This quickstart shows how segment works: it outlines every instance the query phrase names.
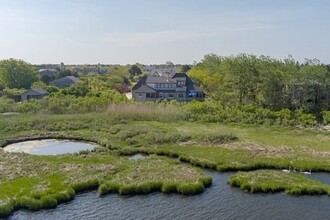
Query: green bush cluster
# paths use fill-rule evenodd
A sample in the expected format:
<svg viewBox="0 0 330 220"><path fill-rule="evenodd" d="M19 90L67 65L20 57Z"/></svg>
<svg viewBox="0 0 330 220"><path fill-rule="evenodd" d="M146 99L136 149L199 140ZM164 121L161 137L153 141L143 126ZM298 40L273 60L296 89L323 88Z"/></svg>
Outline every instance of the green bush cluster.
<svg viewBox="0 0 330 220"><path fill-rule="evenodd" d="M316 116L310 113L306 113L301 109L294 111L288 109L284 109L277 111L273 111L269 109L258 107L254 105L241 105L237 104L227 105L223 105L222 103L210 102L193 102L188 103L185 107L187 118L191 121L213 122L230 123L260 124L274 125L295 126L293 125L308 126L312 126L317 125L318 121Z"/></svg>
<svg viewBox="0 0 330 220"><path fill-rule="evenodd" d="M325 125L330 124L330 111L322 111L322 114L323 122Z"/></svg>

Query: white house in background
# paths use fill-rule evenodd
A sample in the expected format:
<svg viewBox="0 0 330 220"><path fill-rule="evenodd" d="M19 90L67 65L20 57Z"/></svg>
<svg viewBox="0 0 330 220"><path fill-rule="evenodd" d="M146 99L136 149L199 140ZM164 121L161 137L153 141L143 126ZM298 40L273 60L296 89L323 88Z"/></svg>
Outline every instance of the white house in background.
<svg viewBox="0 0 330 220"><path fill-rule="evenodd" d="M41 99L47 95L48 95L48 92L46 90L38 88L34 88L36 89L32 89L28 90L21 94L21 101L25 101L31 99Z"/></svg>

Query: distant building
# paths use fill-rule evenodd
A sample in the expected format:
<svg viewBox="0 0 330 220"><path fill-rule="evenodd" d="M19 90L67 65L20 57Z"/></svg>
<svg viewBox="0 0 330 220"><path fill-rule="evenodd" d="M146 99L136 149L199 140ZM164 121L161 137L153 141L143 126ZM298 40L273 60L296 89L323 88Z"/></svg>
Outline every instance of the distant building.
<svg viewBox="0 0 330 220"><path fill-rule="evenodd" d="M38 70L38 74L40 78L47 76L50 78L55 78L57 77L59 73L56 69L51 68L49 69L42 69Z"/></svg>
<svg viewBox="0 0 330 220"><path fill-rule="evenodd" d="M77 73L78 74L84 75L89 74L107 74L108 72L108 70L103 68L101 64L96 65L98 66L91 65L85 66L77 66L72 69L72 71Z"/></svg>
<svg viewBox="0 0 330 220"><path fill-rule="evenodd" d="M155 76L149 75L151 76L141 78L138 82L132 89L132 95L135 101L141 102L148 101L153 101L166 99L167 100L187 101L196 100L204 100L205 95L203 90L194 84L194 82L184 73L176 73L171 77Z"/></svg>
<svg viewBox="0 0 330 220"><path fill-rule="evenodd" d="M34 88L36 89L32 89L28 90L21 94L21 101L25 101L31 99L41 99L47 95L48 95L48 92L46 90L38 88Z"/></svg>
<svg viewBox="0 0 330 220"><path fill-rule="evenodd" d="M55 86L59 88L65 88L69 87L74 84L78 82L80 80L74 76L65 76L65 77L52 81L49 83L51 86Z"/></svg>
<svg viewBox="0 0 330 220"><path fill-rule="evenodd" d="M174 66L173 67L169 67L165 65L159 65L155 66L144 66L142 69L143 72L146 72L153 76L158 76L165 77L169 76L172 77L176 72L176 70Z"/></svg>

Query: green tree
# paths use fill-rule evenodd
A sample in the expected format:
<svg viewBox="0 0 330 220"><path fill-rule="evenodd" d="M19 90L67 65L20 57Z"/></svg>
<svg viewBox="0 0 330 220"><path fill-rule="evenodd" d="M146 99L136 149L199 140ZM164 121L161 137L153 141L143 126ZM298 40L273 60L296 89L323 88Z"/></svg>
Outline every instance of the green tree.
<svg viewBox="0 0 330 220"><path fill-rule="evenodd" d="M41 81L36 81L38 82L34 82L31 86L31 88L41 88L47 90L48 86L48 85Z"/></svg>
<svg viewBox="0 0 330 220"><path fill-rule="evenodd" d="M23 88L28 89L31 87L32 83L38 80L37 74L37 70L30 64L22 60L9 59L7 60L1 60L0 63L0 85L1 83L4 87L11 88Z"/></svg>
<svg viewBox="0 0 330 220"><path fill-rule="evenodd" d="M192 68L188 65L182 65L180 71L180 72L185 73L186 73Z"/></svg>
<svg viewBox="0 0 330 220"><path fill-rule="evenodd" d="M139 75L143 73L142 72L140 68L136 65L132 65L129 70L130 75L133 76Z"/></svg>

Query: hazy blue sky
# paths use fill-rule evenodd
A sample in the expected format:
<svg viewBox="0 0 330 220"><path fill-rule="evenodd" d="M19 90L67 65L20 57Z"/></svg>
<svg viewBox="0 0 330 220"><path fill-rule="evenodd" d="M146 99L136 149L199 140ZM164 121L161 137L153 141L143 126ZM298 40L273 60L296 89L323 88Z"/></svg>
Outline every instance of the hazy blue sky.
<svg viewBox="0 0 330 220"><path fill-rule="evenodd" d="M242 53L252 53L258 55L267 55L282 59L291 54L300 61L306 58L318 58L325 63L330 63L330 0L320 0L28 0L0 0L0 59L15 58L20 58L32 63L56 63L63 62L67 64L102 63L117 63L122 64L139 62L144 64L163 63L169 60L175 63L190 63L201 60L205 54L214 53L221 55L228 55Z"/></svg>

